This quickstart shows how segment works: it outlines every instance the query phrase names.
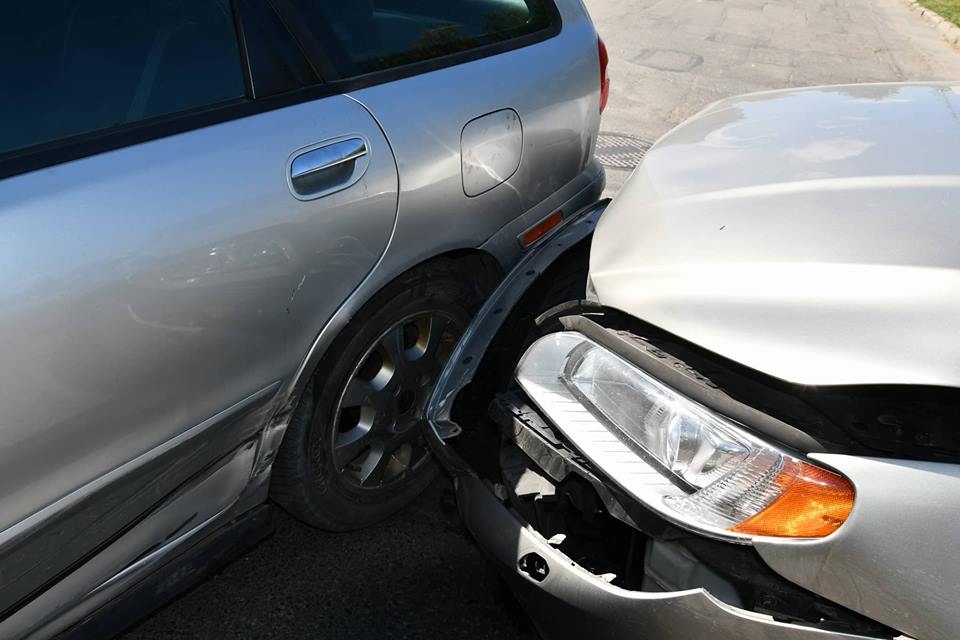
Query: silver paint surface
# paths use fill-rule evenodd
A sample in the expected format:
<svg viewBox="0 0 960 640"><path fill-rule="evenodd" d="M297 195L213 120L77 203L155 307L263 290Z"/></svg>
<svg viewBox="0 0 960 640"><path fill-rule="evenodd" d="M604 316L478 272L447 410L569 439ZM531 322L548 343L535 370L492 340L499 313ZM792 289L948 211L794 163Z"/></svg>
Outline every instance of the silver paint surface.
<svg viewBox="0 0 960 640"><path fill-rule="evenodd" d="M37 639L54 637L67 625L77 622L139 580L163 562L166 555L178 546L192 541L241 514L246 506L237 505L237 499L248 480L255 454L255 442L247 442L232 452L213 469L199 478L160 507L157 511L128 531L89 561L32 601L15 615L0 622L0 637L20 638L29 633L28 637Z"/></svg>
<svg viewBox="0 0 960 640"><path fill-rule="evenodd" d="M373 86L350 94L367 107L380 123L395 153L400 175L400 189L397 231L380 267L392 272L403 270L440 251L480 246L499 229L535 207L582 174L592 161L599 124L599 67L596 30L578 0L558 1L564 29L557 37L518 50L404 79L399 82ZM509 179L479 197L465 199L460 149L463 126L480 116L508 108L516 111L522 121L524 146L521 165Z"/></svg>
<svg viewBox="0 0 960 640"><path fill-rule="evenodd" d="M461 134L461 159L464 193L469 197L478 196L506 181L515 173L520 164L523 145L523 132L520 117L513 109L503 109L470 121L464 128Z"/></svg>
<svg viewBox="0 0 960 640"><path fill-rule="evenodd" d="M652 149L601 220L593 243L591 277L597 299L755 370L796 383L824 386L842 384L960 385L960 343L956 330L960 309L960 229L955 221L960 195L960 86L942 83L827 87L750 95L717 102L664 137ZM922 640L954 639L960 624L960 567L950 551L960 544L960 465L823 454L810 455L849 477L857 489L851 518L834 534L819 540L754 539L759 554L780 575L831 600Z"/></svg>
<svg viewBox="0 0 960 640"><path fill-rule="evenodd" d="M390 243L374 269L315 336L313 344L284 392L283 409L265 435L267 446L258 469L268 466L282 437L291 407L323 353L367 300L399 274L439 254L473 248L489 253L508 270L523 255L516 234L558 209L571 213L598 200L606 180L601 166L593 158L599 126L599 66L596 31L580 0L558 0L564 30L556 37L517 50L354 92L347 96L368 108L386 134L399 167L400 187L397 221ZM477 197L465 198L459 142L464 126L476 117L506 108L515 109L523 123L524 146L520 167L508 180Z"/></svg>
<svg viewBox="0 0 960 640"><path fill-rule="evenodd" d="M802 541L755 539L755 547L766 562L781 575L810 590L921 640L953 640L960 628L960 566L954 552L960 545L960 502L960 465L859 457L833 454L812 454L814 458L840 471L852 481L856 489L856 502L850 517L834 534L820 540Z"/></svg>
<svg viewBox="0 0 960 640"><path fill-rule="evenodd" d="M591 278L600 302L622 310L749 367L795 383L826 385L870 383L960 385L960 341L956 330L960 309L960 227L956 222L960 180L960 85L937 83L842 86L761 93L720 101L669 133L652 148L602 218L592 247Z"/></svg>
<svg viewBox="0 0 960 640"><path fill-rule="evenodd" d="M947 570L925 584L916 579L931 575L929 548L957 518L957 509L946 509L934 522L934 530L921 533L931 511L940 509L959 491L960 473L955 466L863 460L844 456L816 455L822 462L851 476L857 487L857 506L850 520L835 535L815 543L757 539L755 544L766 561L788 579L883 622L909 630L897 616L922 598L935 608L954 595L960 578ZM620 589L593 575L551 547L542 537L511 514L468 469L457 469L458 500L464 521L481 546L513 576L516 592L545 637L553 639L600 635L611 638L636 638L639 629L648 638L738 637L759 640L787 638L836 639L861 637L777 622L766 616L738 609L721 602L702 589L671 593L647 593ZM473 379L485 353L510 310L546 268L572 244L586 237L607 206L602 203L583 212L550 238L530 251L498 287L471 323L448 362L428 406L427 415L433 447L439 447L449 464L462 464L444 443L462 430L450 415L456 396ZM516 569L519 559L532 551L547 559L551 572L543 582L534 582ZM935 495L921 496L925 485L938 480L921 471L902 474L897 471L929 468L947 474L951 479ZM865 464L871 467L867 475L890 478L868 487L854 467ZM906 538L921 541L906 562L894 561L902 556ZM909 501L910 513L901 513L900 500ZM933 612L932 621L942 617L947 608ZM906 524L890 526L893 518ZM912 576L912 582L897 583ZM886 615L877 611L886 605Z"/></svg>
<svg viewBox="0 0 960 640"><path fill-rule="evenodd" d="M325 350L369 298L406 269L450 250L486 251L507 269L521 257L515 234L555 209L575 210L595 200L603 189L603 170L591 159L599 126L596 33L579 0L559 0L564 29L558 36L517 50L342 95L296 105L89 157L0 182L0 342L5 348L0 377L0 550L66 513L55 506L66 496L83 507L109 486L120 486L174 443L223 456L259 430L260 440L248 482L235 482L238 464L223 472L231 481L197 484L200 469L177 469L187 483L180 488L198 514L221 513L223 504L235 505L198 528L205 531L264 499L272 457L281 440L288 410ZM147 572L188 536L174 536L172 520L160 518L143 521L4 622L4 628L50 636ZM525 125L519 167L490 190L470 199L464 194L460 138L465 125L481 115L511 108ZM366 151L345 183L320 193L296 194L291 190L295 159L326 144L362 138ZM240 420L226 410L250 398L270 403ZM68 549L43 559L50 569L73 562ZM109 516L95 523L99 531L118 530L129 522ZM146 492L131 499L145 510L166 497ZM132 565L160 539L168 541L144 563ZM72 614L50 619L71 605Z"/></svg>
<svg viewBox="0 0 960 640"><path fill-rule="evenodd" d="M396 213L398 179L390 148L370 116L351 100L333 97L130 147L5 180L0 221L0 342L6 351L0 377L0 530L200 423L274 381L288 378L316 331L374 265L388 242ZM304 145L359 131L370 141L370 168L355 187L319 200L302 203L290 195L283 173L290 153Z"/></svg>

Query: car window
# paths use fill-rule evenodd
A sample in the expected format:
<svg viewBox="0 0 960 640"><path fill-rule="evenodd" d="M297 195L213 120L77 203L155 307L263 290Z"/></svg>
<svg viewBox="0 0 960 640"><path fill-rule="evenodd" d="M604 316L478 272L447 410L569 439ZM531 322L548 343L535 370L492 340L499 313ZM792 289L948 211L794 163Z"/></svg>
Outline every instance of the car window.
<svg viewBox="0 0 960 640"><path fill-rule="evenodd" d="M243 69L229 0L40 0L10 4L0 25L0 111L0 154L50 141L231 100L246 95Z"/></svg>
<svg viewBox="0 0 960 640"><path fill-rule="evenodd" d="M319 80L294 39L270 4L264 0L239 0L238 5L252 74L256 97L264 97L279 94L315 83Z"/></svg>
<svg viewBox="0 0 960 640"><path fill-rule="evenodd" d="M515 38L542 30L550 26L549 0L356 0L333 2L322 0L290 0L320 41L335 43L334 62L342 75L349 76L377 71L440 57Z"/></svg>

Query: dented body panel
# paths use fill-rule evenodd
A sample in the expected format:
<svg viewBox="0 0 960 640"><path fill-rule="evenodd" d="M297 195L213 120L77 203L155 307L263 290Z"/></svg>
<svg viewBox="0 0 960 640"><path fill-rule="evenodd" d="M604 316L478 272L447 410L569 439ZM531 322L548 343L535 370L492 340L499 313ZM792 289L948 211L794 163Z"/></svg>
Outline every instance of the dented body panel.
<svg viewBox="0 0 960 640"><path fill-rule="evenodd" d="M508 41L464 57L291 93L247 105L240 117L55 164L15 171L0 184L0 262L4 276L0 291L0 519L0 635L50 637L85 618L218 527L229 525L265 501L274 456L301 393L324 354L367 302L402 274L431 260L475 260L492 282L524 255L516 236L556 210L571 212L595 201L604 188L603 168L592 158L599 126L599 65L596 31L580 0L558 0L556 25L517 46ZM357 154L349 179L314 191L295 184L310 167L304 154L347 142ZM495 112L514 114L499 126L466 131L467 163L460 145L467 123Z"/></svg>
<svg viewBox="0 0 960 640"><path fill-rule="evenodd" d="M388 144L369 114L352 100L338 96L7 179L3 184L4 202L0 223L5 277L0 287L0 339L6 355L0 373L0 487L0 531L113 469L154 448L256 392L288 377L306 352L316 330L372 268L387 245L396 215L398 176ZM285 181L275 179L293 149L345 131L362 132L369 142L372 161L361 181L349 190L305 203L289 196ZM255 148L259 162L237 162Z"/></svg>
<svg viewBox="0 0 960 640"><path fill-rule="evenodd" d="M960 349L955 320L960 314L960 241L954 204L960 199L960 88L949 84L841 86L754 94L720 101L669 133L654 146L605 214L592 249L591 276L599 300L732 360L790 382L812 385L901 384L960 386Z"/></svg>
<svg viewBox="0 0 960 640"><path fill-rule="evenodd" d="M477 378L485 355L495 348L506 319L522 300L525 293L546 285L539 277L573 245L588 240L598 219L602 219L606 202L587 209L530 252L505 279L481 309L455 349L441 377L428 408L428 439L436 455L454 477L461 516L482 549L491 557L543 637L556 640L597 635L626 640L640 633L649 638L705 637L735 635L753 640L788 638L799 640L857 640L873 637L787 623L723 602L704 587L677 591L626 589L610 583L615 576L594 573L559 549L565 536L547 539L505 503L504 488L482 480L456 449L462 429L478 429L479 416L463 416L459 424L453 417L453 408L459 393ZM533 476L555 477L538 483L549 491L557 477L573 475L570 453L557 453L549 443L519 431L509 435L535 460ZM616 501L605 504L616 519L638 526ZM599 308L573 306L564 313L598 312ZM604 477L583 473L596 486L604 483Z"/></svg>
<svg viewBox="0 0 960 640"><path fill-rule="evenodd" d="M166 496L258 432L283 381L307 351L317 328L373 267L387 244L396 214L398 177L388 144L369 114L352 100L339 96L103 154L5 180L0 235L8 245L0 290L0 339L6 354L0 373L0 561L6 570L0 578L0 618L25 630L54 612L49 608L24 608L69 568L114 545L117 532L138 522ZM304 143L332 137L343 131L363 132L373 159L359 184L324 199L304 202L290 196L281 174L289 153ZM177 442L188 452L157 463ZM147 549L176 532L181 523L170 524ZM104 565L92 585L111 578L111 565ZM234 503L249 483L243 482L228 501ZM218 513L224 497L209 496ZM242 161L255 149L258 162ZM205 513L201 491L195 509ZM112 566L124 569L122 555Z"/></svg>
<svg viewBox="0 0 960 640"><path fill-rule="evenodd" d="M631 495L551 423L546 410L520 390L497 394L486 422L461 410L460 425L450 419L457 392L475 375L471 359L498 351L499 318L481 312L445 371L430 412L434 448L455 476L463 519L485 550L495 559L542 634L549 638L605 637L892 638L943 640L957 636L960 563L956 562L958 495L956 392L960 385L960 345L955 332L960 312L960 243L954 205L960 195L960 89L947 83L812 88L750 95L718 102L662 138L602 215L591 243L589 302L555 309L537 319L540 332L584 331L585 320L615 341L646 345L644 356L661 361L660 382L764 441L845 477L854 489L852 510L836 531L819 538L752 537L740 545L714 539L665 519ZM499 453L495 475L465 463L455 437L461 430L488 434ZM503 289L487 305L509 311L521 297ZM589 404L558 396L554 410L591 411ZM527 256L541 274L551 262ZM607 348L641 370L640 361Z"/></svg>

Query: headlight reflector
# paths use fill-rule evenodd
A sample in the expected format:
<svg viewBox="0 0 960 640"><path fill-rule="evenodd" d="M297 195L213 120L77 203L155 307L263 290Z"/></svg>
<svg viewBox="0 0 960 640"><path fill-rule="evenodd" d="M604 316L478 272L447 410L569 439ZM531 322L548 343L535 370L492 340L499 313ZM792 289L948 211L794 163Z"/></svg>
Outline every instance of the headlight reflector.
<svg viewBox="0 0 960 640"><path fill-rule="evenodd" d="M671 389L647 373L577 332L562 332L546 336L532 345L518 366L517 379L528 395L578 449L623 489L671 521L715 537L744 540L754 536L813 538L827 536L842 524L853 508L854 488L845 478L791 455L759 439L741 427Z"/></svg>

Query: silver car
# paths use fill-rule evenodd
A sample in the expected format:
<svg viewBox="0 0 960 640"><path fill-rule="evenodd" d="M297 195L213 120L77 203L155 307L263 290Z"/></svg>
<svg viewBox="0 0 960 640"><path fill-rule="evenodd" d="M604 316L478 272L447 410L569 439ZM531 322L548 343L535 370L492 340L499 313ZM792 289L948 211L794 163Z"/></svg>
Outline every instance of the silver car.
<svg viewBox="0 0 960 640"><path fill-rule="evenodd" d="M960 198L960 85L894 84L828 87L757 94L720 101L659 140L613 202L588 208L522 261L485 305L451 357L428 409L432 443L456 478L460 508L469 529L495 560L544 638L819 640L886 639L953 640L960 629L960 390L960 236L956 208Z"/></svg>
<svg viewBox="0 0 960 640"><path fill-rule="evenodd" d="M79 635L100 635L129 612L119 595L137 593L154 606L230 548L256 541L270 526L263 505L269 496L306 523L336 531L358 528L391 514L418 494L436 473L418 427L429 391L472 313L531 244L601 193L605 177L593 154L607 83L603 46L580 0L141 0L53 0L7 6L0 28L0 264L0 637L50 637L70 628Z"/></svg>

